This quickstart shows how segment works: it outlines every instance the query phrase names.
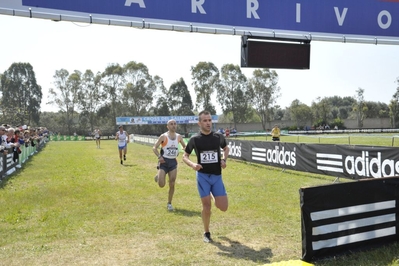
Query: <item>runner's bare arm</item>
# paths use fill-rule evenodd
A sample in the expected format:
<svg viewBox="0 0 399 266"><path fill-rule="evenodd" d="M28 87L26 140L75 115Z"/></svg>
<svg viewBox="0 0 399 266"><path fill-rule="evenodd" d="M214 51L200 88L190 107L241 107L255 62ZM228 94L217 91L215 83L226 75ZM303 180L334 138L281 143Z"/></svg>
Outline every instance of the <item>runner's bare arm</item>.
<svg viewBox="0 0 399 266"><path fill-rule="evenodd" d="M180 141L179 141L183 148L183 151L186 147L186 143L185 143L183 138L184 137L180 136Z"/></svg>
<svg viewBox="0 0 399 266"><path fill-rule="evenodd" d="M154 153L158 158L158 160L161 156L158 150L159 147L164 140L164 135L161 135L158 139L156 143L154 144L153 149L152 147Z"/></svg>
<svg viewBox="0 0 399 266"><path fill-rule="evenodd" d="M186 152L184 152L183 158L183 162L196 171L200 170L201 168L202 170L202 166L199 164L192 162L189 158L190 154L189 154Z"/></svg>

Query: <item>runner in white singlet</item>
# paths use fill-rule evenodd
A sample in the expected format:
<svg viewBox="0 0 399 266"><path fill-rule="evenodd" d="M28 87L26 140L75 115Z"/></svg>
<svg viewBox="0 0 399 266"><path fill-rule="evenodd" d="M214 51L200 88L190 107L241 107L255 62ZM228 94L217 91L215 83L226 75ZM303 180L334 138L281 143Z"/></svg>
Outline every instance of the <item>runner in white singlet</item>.
<svg viewBox="0 0 399 266"><path fill-rule="evenodd" d="M129 143L129 136L127 132L123 130L123 126L121 124L119 127L119 130L116 134L115 140L119 141L118 142L118 146L120 161L120 162L123 166L123 161L124 160L126 160L127 146L128 141ZM122 161L122 156L123 154L123 159Z"/></svg>
<svg viewBox="0 0 399 266"><path fill-rule="evenodd" d="M169 120L167 123L168 132L166 132L160 136L156 142L153 147L153 151L158 158L158 162L159 168L158 173L155 177L155 180L161 188L165 186L166 180L166 173L169 177L169 192L168 197L167 210L172 211L173 209L172 204L172 199L174 194L176 177L177 177L177 162L176 157L178 156L179 152L178 148L180 143L184 149L186 145L181 135L176 132L177 124L175 120ZM161 144L161 149L159 153L158 149Z"/></svg>
<svg viewBox="0 0 399 266"><path fill-rule="evenodd" d="M94 137L96 141L96 144L97 148L101 148L100 147L101 131L97 128L96 128L93 133L94 133Z"/></svg>

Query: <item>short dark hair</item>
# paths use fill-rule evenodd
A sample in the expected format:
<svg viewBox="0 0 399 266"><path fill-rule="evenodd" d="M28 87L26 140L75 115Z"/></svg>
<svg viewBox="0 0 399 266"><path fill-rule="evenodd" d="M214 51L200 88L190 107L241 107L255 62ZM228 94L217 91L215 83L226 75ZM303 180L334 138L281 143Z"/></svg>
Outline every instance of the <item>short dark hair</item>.
<svg viewBox="0 0 399 266"><path fill-rule="evenodd" d="M198 116L199 121L201 121L201 115L210 115L210 112L206 110L204 110L200 112Z"/></svg>

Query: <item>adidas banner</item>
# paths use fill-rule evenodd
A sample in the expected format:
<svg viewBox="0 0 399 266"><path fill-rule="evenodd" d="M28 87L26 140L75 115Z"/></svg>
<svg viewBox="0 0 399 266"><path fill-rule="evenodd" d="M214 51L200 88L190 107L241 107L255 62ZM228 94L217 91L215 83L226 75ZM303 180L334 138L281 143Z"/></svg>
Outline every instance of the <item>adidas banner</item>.
<svg viewBox="0 0 399 266"><path fill-rule="evenodd" d="M357 146L325 144L310 144L292 143L236 140L232 139L227 139L230 150L229 156L235 159L293 170L353 179L375 178L395 176L399 175L399 148L391 147Z"/></svg>
<svg viewBox="0 0 399 266"><path fill-rule="evenodd" d="M398 221L399 177L384 178L363 180L357 182L339 183L316 187L300 188L300 197L302 232L302 259L308 262L328 256L369 248L373 246L384 244L399 240L397 232L399 225Z"/></svg>

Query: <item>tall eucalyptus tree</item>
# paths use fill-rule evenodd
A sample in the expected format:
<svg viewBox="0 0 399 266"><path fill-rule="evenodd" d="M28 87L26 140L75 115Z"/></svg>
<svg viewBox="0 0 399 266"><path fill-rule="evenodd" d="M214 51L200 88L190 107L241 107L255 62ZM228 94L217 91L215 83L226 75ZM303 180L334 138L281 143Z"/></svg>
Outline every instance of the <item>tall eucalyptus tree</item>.
<svg viewBox="0 0 399 266"><path fill-rule="evenodd" d="M219 71L217 67L213 63L209 62L199 62L195 67L191 67L191 74L196 95L196 109L207 110L212 114L216 114L216 109L212 102L212 96L216 90L218 86L219 82Z"/></svg>
<svg viewBox="0 0 399 266"><path fill-rule="evenodd" d="M253 77L249 79L249 88L248 92L250 95L249 99L256 112L260 118L262 124L262 128L266 131L266 124L272 117L273 110L272 109L275 103L277 98L279 97L280 87L278 87L278 76L276 72L268 69L255 69L253 72Z"/></svg>
<svg viewBox="0 0 399 266"><path fill-rule="evenodd" d="M251 111L250 104L249 93L247 93L248 89L246 76L242 73L239 65L227 64L222 66L221 73L221 77L220 84L217 91L217 99L221 106L224 115L231 113L235 128L237 127L237 123L245 122L247 118Z"/></svg>
<svg viewBox="0 0 399 266"><path fill-rule="evenodd" d="M67 130L68 134L72 134L74 123L74 117L77 111L78 111L79 97L81 94L81 72L75 70L71 75L66 69L60 69L55 72L54 79L54 88L49 88L49 103L57 106L64 115L63 119L64 119L63 123L67 126Z"/></svg>
<svg viewBox="0 0 399 266"><path fill-rule="evenodd" d="M122 92L125 86L124 77L124 69L118 64L110 64L105 70L102 74L102 83L104 87L104 90L107 96L104 106L99 110L104 114L108 114L106 110L110 110L110 120L111 118L110 124L114 125L115 132L117 128L116 123L116 119L118 112L121 108L123 95Z"/></svg>
<svg viewBox="0 0 399 266"><path fill-rule="evenodd" d="M149 73L147 66L142 63L136 63L135 61L131 61L124 66L124 76L125 86L123 92L123 101L125 104L126 109L123 110L124 114L137 115L145 115L152 105L153 97L157 87L152 77Z"/></svg>
<svg viewBox="0 0 399 266"><path fill-rule="evenodd" d="M41 86L37 84L35 73L32 66L28 63L14 63L1 75L0 82L0 91L2 95L0 102L0 110L3 115L2 120L4 123L15 124L31 124L32 122L39 123L39 113L41 105L42 95L42 90Z"/></svg>

